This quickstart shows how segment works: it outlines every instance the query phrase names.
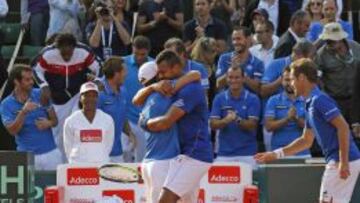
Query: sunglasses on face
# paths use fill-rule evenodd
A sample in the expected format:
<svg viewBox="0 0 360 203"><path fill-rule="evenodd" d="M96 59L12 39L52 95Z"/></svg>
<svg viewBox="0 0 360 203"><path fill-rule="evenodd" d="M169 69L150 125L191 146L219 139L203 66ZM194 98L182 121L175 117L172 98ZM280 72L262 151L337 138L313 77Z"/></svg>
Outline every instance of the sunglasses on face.
<svg viewBox="0 0 360 203"><path fill-rule="evenodd" d="M318 6L321 6L323 4L320 2L311 2L310 5L312 6L316 6L314 5Z"/></svg>

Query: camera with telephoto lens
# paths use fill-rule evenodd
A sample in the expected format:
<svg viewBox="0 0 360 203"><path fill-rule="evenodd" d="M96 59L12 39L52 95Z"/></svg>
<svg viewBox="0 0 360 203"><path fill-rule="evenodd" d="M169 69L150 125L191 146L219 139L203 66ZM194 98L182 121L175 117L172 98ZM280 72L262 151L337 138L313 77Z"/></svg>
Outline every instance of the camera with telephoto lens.
<svg viewBox="0 0 360 203"><path fill-rule="evenodd" d="M99 7L99 14L102 16L106 16L110 15L110 10L106 7L103 6Z"/></svg>
<svg viewBox="0 0 360 203"><path fill-rule="evenodd" d="M101 16L106 16L110 15L110 11L106 4L102 1L98 0L95 0L93 3L93 8L95 8L95 12L99 14Z"/></svg>

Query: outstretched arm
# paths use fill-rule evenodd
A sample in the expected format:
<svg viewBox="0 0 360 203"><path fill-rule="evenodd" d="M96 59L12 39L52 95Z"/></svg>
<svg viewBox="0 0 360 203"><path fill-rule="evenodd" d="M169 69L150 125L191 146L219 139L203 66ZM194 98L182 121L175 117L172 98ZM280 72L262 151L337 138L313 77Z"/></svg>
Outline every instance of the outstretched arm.
<svg viewBox="0 0 360 203"><path fill-rule="evenodd" d="M285 156L293 155L306 149L310 148L312 144L314 139L314 135L312 130L308 128L305 128L302 136L298 138L288 145L284 147L271 152L259 153L254 156L255 160L260 163L264 163L272 161L281 158Z"/></svg>

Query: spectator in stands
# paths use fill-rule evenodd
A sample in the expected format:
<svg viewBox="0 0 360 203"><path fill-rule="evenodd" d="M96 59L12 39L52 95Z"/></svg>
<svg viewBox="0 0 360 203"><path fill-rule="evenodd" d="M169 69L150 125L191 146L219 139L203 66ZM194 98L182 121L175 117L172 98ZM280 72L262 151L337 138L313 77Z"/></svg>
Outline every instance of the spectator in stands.
<svg viewBox="0 0 360 203"><path fill-rule="evenodd" d="M77 107L79 96L79 90L81 85L88 80L94 78L88 78L89 74L98 75L100 68L98 61L96 61L94 54L89 51L89 47L86 46L77 42L74 36L70 34L59 34L55 40L55 43L45 48L37 58L35 68L34 66L35 78L41 90L41 102L45 104L50 100L54 103L54 107L58 120L58 125L53 129L58 146L60 150L63 150L62 139L64 121Z"/></svg>
<svg viewBox="0 0 360 203"><path fill-rule="evenodd" d="M255 29L256 37L259 44L253 45L250 49L251 54L260 59L264 64L264 68L266 69L268 64L274 59L274 53L276 45L277 45L278 39L277 37L273 37L274 31L274 27L270 20L269 22L268 20L264 22L259 24L255 27Z"/></svg>
<svg viewBox="0 0 360 203"><path fill-rule="evenodd" d="M352 122L351 122L354 135L356 138L360 138L360 97L360 70L358 67L354 82L354 89L352 107Z"/></svg>
<svg viewBox="0 0 360 203"><path fill-rule="evenodd" d="M127 92L128 109L127 116L131 128L136 137L137 143L135 150L135 161L140 163L145 155L146 141L143 130L138 126L139 115L141 111L141 108L136 106L131 103L132 99L139 89L143 87L141 83L139 82L138 77L138 72L141 65L148 61L154 60L150 57L148 55L151 49L151 47L149 39L143 36L139 35L134 40L132 46L132 54L124 57L124 62L128 72L125 79L124 87L126 88ZM128 153L127 151L123 153Z"/></svg>
<svg viewBox="0 0 360 203"><path fill-rule="evenodd" d="M274 28L274 32L276 36L279 20L279 0L261 0L258 5L258 9L263 9L266 11L267 11L269 17L268 18L273 24ZM283 19L283 16L282 17Z"/></svg>
<svg viewBox="0 0 360 203"><path fill-rule="evenodd" d="M8 7L7 0L0 0L0 17L5 17L7 14L9 9Z"/></svg>
<svg viewBox="0 0 360 203"><path fill-rule="evenodd" d="M336 4L338 9L337 11L337 15L336 13L337 18L340 18L341 15L343 10L343 0L336 0ZM303 0L303 6L302 10L308 11L307 10L307 6L310 4L308 3L313 1L311 0ZM323 0L321 0L321 3L323 3Z"/></svg>
<svg viewBox="0 0 360 203"><path fill-rule="evenodd" d="M231 2L230 4L229 0L213 0L211 3L211 15L219 19L223 22L224 22L227 28L227 33L230 33L232 28L230 18L234 11L235 7L231 7ZM235 0L231 0L233 1Z"/></svg>
<svg viewBox="0 0 360 203"><path fill-rule="evenodd" d="M277 58L289 56L291 53L292 49L294 45L305 37L310 25L311 20L309 15L308 13L304 11L298 10L292 16L290 20L290 26L286 32L280 37L279 41L275 50L274 58Z"/></svg>
<svg viewBox="0 0 360 203"><path fill-rule="evenodd" d="M82 31L81 31L78 19L78 15L80 11L80 5L78 0L69 1L67 0L49 0L50 12L50 18L49 27L47 31L47 39L51 36L56 33L70 33L74 35L78 40L82 40Z"/></svg>
<svg viewBox="0 0 360 203"><path fill-rule="evenodd" d="M282 82L282 76L284 69L288 66L294 61L301 58L313 58L316 52L315 47L310 42L302 41L295 44L293 48L291 56L279 58L274 60L270 63L268 65L262 78L261 83L260 94L263 99L263 104L266 105L267 101L272 95L279 94L283 91ZM268 152L271 148L271 142L272 134L265 129L264 127L263 131L265 148Z"/></svg>
<svg viewBox="0 0 360 203"><path fill-rule="evenodd" d="M55 143L51 128L57 125L57 118L53 106L50 104L46 106L41 105L40 100L40 90L32 87L34 84L32 70L28 65L16 64L10 73L9 81L13 83L15 87L13 93L4 99L1 104L1 113L2 121L8 132L15 137L15 139L17 146L17 151L27 152L31 152L35 154L35 170L56 170L58 164L62 164L62 157L60 152Z"/></svg>
<svg viewBox="0 0 360 203"><path fill-rule="evenodd" d="M322 9L323 0L310 0L306 5L305 9L304 10L308 12L311 18L311 22L313 23L318 22L323 18Z"/></svg>
<svg viewBox="0 0 360 203"><path fill-rule="evenodd" d="M208 99L209 103L209 107L211 107L212 101L215 95L216 91L216 79L215 74L216 68L215 61L218 51L217 53L216 46L216 40L212 38L205 37L201 37L197 42L192 51L191 56L193 60L203 64L206 68L209 82Z"/></svg>
<svg viewBox="0 0 360 203"><path fill-rule="evenodd" d="M128 46L130 43L130 28L125 21L119 21L119 19L114 16L114 12L113 8L108 7L104 4L98 4L95 9L97 20L89 24L88 25L86 30L89 44L94 50L97 55L103 60L107 59L113 55L121 56L123 55L127 55L128 51Z"/></svg>
<svg viewBox="0 0 360 203"><path fill-rule="evenodd" d="M257 152L257 144L256 135L257 127L260 115L261 107L259 98L245 89L243 85L245 79L243 70L239 67L232 66L227 71L226 78L229 89L223 91L216 95L213 105L210 118L210 125L213 130L219 130L219 149L216 161L221 161L244 162L250 164L254 167L256 164L252 156Z"/></svg>
<svg viewBox="0 0 360 203"><path fill-rule="evenodd" d="M344 31L348 33L348 37L347 38L352 40L353 38L353 30L352 25L348 22L344 21L340 19L337 19L336 15L338 8L336 4L335 0L324 0L322 8L322 12L324 16L324 17L320 22L316 22L311 24L307 38L311 41L314 42L320 46L323 43L317 41L319 37L323 30L323 27L327 24L332 22L336 22L340 23Z"/></svg>
<svg viewBox="0 0 360 203"><path fill-rule="evenodd" d="M250 53L249 48L251 44L251 32L249 28L243 27L238 27L240 28L235 28L232 34L232 42L234 49L234 51L222 54L219 59L216 73L217 81L217 89L223 89L226 85L226 73L229 67L233 66L235 67L239 67L243 70L244 74L244 83L245 87L255 93L259 93L260 83L261 78L264 72L264 66L262 61L254 56Z"/></svg>
<svg viewBox="0 0 360 203"><path fill-rule="evenodd" d="M104 89L99 92L98 108L111 116L114 121L115 127L114 142L112 150L110 154L110 160L113 162L123 162L121 137L124 130L126 137L127 135L134 148L136 145L136 139L130 128L129 124L126 117L127 109L127 95L126 89L122 86L124 82L127 71L123 63L123 59L117 56L113 56L108 59L105 62L102 70L105 77L101 81Z"/></svg>
<svg viewBox="0 0 360 203"><path fill-rule="evenodd" d="M148 0L141 2L139 10L139 17L137 25L137 31L141 34L147 36L151 42L152 50L150 56L154 57L161 51L166 40L172 37L180 37L183 26L184 20L182 1L180 0Z"/></svg>
<svg viewBox="0 0 360 203"><path fill-rule="evenodd" d="M233 14L232 14L230 19L232 27L237 27L243 25L244 21L245 13L245 9L246 1L248 0L230 0L230 2L229 3L231 8L234 8L234 10Z"/></svg>
<svg viewBox="0 0 360 203"><path fill-rule="evenodd" d="M319 38L327 43L318 50L315 58L315 62L318 66L318 70L321 71L321 80L323 84L324 91L337 102L338 106L346 120L350 123L350 116L352 109L351 103L354 92L353 85L356 73L356 70L360 68L360 58L357 57L360 55L360 45L352 40L348 40L347 38L349 34L343 30L341 24L333 22L335 23L328 23L324 28L323 32Z"/></svg>
<svg viewBox="0 0 360 203"><path fill-rule="evenodd" d="M183 39L185 43L187 51L190 52L196 43L199 38L204 37L211 37L217 40L220 53L225 51L227 49L226 42L227 38L226 25L220 20L214 17L210 13L210 0L195 0L194 5L195 15L193 19L185 23L183 35Z"/></svg>
<svg viewBox="0 0 360 203"><path fill-rule="evenodd" d="M255 9L253 12L251 17L252 23L250 27L253 32L255 31L255 27L259 24L264 22L268 20L269 19L269 15L267 11L264 9Z"/></svg>
<svg viewBox="0 0 360 203"><path fill-rule="evenodd" d="M279 93L283 90L282 85L282 80L281 76L285 67L289 66L291 62L301 58L313 58L316 52L315 48L310 42L306 41L299 42L293 47L291 56L289 56L273 60L268 66L263 76L261 83L262 83L261 88L261 95L263 98L267 98L275 94Z"/></svg>
<svg viewBox="0 0 360 203"><path fill-rule="evenodd" d="M126 0L112 0L113 2L113 6L114 14L115 18L119 20L119 22L127 24L129 28L132 28L129 30L132 30L133 20L133 12L131 11L126 10L127 5L131 2L130 1L126 2Z"/></svg>
<svg viewBox="0 0 360 203"><path fill-rule="evenodd" d="M303 0L249 0L248 5L247 3L246 9L245 20L243 25L246 26L250 26L251 19L251 15L254 10L258 8L262 8L266 10L268 12L270 21L272 21L274 25L276 35L279 36L283 34L283 33L287 31L290 19L293 14L297 10L301 8L301 1Z"/></svg>
<svg viewBox="0 0 360 203"><path fill-rule="evenodd" d="M181 39L177 38L172 38L168 40L164 43L164 48L167 49L174 51L180 57L182 62L184 65L183 69L184 73L186 73L193 70L199 71L201 75L201 84L205 90L209 90L209 84L208 73L204 65L195 61L186 58L186 49L185 45Z"/></svg>
<svg viewBox="0 0 360 203"><path fill-rule="evenodd" d="M48 0L21 0L21 22L22 26L25 30L29 28L30 32L30 41L32 45L37 46L42 46L44 45L49 24L49 5Z"/></svg>
<svg viewBox="0 0 360 203"><path fill-rule="evenodd" d="M92 82L85 82L80 89L80 103L81 109L76 111L65 120L64 127L64 136L63 134L65 152L69 163L105 163L110 161L110 153L112 149L114 141L114 122L111 116L98 109L97 110L98 94L98 88L96 84Z"/></svg>
<svg viewBox="0 0 360 203"><path fill-rule="evenodd" d="M271 147L271 151L285 146L289 144L299 137L301 136L304 127L305 111L305 103L304 99L295 96L294 91L290 83L290 68L286 67L284 70L282 76L282 86L284 90L283 92L275 95L270 98L267 103L265 111L265 126L268 131L272 132ZM309 150L305 150L297 154L298 157L311 157Z"/></svg>

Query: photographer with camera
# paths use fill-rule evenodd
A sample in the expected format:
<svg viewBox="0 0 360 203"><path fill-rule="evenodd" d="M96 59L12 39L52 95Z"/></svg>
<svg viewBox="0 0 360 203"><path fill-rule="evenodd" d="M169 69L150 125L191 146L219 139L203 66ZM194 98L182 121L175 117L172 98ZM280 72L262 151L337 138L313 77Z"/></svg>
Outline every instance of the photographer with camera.
<svg viewBox="0 0 360 203"><path fill-rule="evenodd" d="M116 55L120 56L128 54L128 46L130 43L130 30L128 25L124 21L120 22L120 20L114 16L114 12L112 7L103 4L99 4L95 6L96 21L88 24L86 29L87 37L89 41L89 45L93 48L95 53L103 60L105 60L111 56Z"/></svg>

